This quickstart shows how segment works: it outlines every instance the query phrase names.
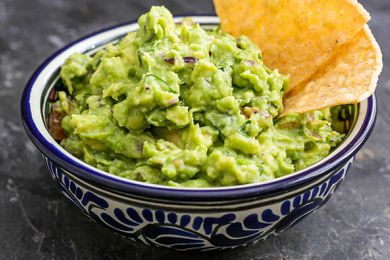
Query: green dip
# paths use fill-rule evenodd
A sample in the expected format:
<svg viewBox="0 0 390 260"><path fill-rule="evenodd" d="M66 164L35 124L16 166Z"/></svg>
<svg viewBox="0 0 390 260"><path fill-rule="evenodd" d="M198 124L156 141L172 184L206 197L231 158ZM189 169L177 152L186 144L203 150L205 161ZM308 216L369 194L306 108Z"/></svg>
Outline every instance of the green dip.
<svg viewBox="0 0 390 260"><path fill-rule="evenodd" d="M128 34L116 44L109 44L92 57L77 53L68 58L61 70L61 77L68 93L60 92L56 105L57 113L63 113L61 124L66 137L60 143L66 150L94 167L118 176L142 182L184 187L208 187L237 185L268 181L295 172L311 165L325 157L341 142L344 136L332 129L332 114L329 109L303 114L291 114L277 117L283 110L282 98L288 85L288 78L276 70L272 71L264 65L259 48L246 37L235 38L217 28L209 32L187 18L181 24L175 24L169 11L163 7L152 7L150 11L139 18L139 30Z"/></svg>

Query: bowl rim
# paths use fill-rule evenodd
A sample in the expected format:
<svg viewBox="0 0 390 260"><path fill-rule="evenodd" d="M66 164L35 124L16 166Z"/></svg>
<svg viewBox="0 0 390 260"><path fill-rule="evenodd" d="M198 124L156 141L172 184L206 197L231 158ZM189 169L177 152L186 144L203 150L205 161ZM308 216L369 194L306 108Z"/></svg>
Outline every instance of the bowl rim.
<svg viewBox="0 0 390 260"><path fill-rule="evenodd" d="M234 186L209 188L183 188L144 183L123 178L97 169L72 156L55 142L48 132L46 128L42 129L43 117L41 109L40 117L34 116L34 110L36 115L37 106L41 107L43 91L39 94L38 104L33 102L36 93L32 93L37 87L37 81L43 74L45 70L62 55L71 48L87 42L87 47L84 52L90 51L109 42L114 40L113 34L118 38L130 31L138 28L136 21L129 21L105 28L86 35L68 44L47 58L35 71L24 88L20 104L21 116L24 127L29 137L42 154L59 165L65 170L71 172L77 176L90 181L101 187L105 187L113 191L117 191L131 196L132 194L161 199L188 201L213 201L239 199L262 196L281 191L285 191L320 177L337 168L354 156L367 140L371 133L375 124L377 109L377 105L375 95L360 103L359 114L357 120L361 122L359 129L353 129L354 134L346 139L342 145L321 161L307 168L289 175L266 182ZM192 17L194 21L202 24L219 25L219 17L207 15L186 15L184 16L175 16L175 21L179 21L185 17ZM101 42L98 46L95 38L103 35L111 41ZM58 67L49 75L45 75L47 81L58 71Z"/></svg>

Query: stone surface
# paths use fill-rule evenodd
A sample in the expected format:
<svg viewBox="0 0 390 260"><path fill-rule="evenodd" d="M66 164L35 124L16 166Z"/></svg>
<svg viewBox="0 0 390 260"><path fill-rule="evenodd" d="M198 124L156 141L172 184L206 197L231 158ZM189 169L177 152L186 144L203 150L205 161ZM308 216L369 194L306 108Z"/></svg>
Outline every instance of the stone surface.
<svg viewBox="0 0 390 260"><path fill-rule="evenodd" d="M211 0L188 1L184 0L157 1L129 0L108 1L100 0L69 1L62 0L0 0L0 224L0 259L189 259L386 259L390 259L390 156L390 113L388 104L390 100L390 68L385 66L377 93L379 100L379 117L373 135L360 153L346 181L327 205L287 232L257 245L232 251L212 253L182 253L144 246L127 241L91 222L57 192L39 154L27 137L21 125L19 113L19 101L24 85L34 70L44 58L65 44L95 30L128 20L134 20L152 4L164 4L176 14L211 14L214 10ZM390 1L378 0L364 0L363 3L372 15L371 27L382 47L385 65L390 61L390 33Z"/></svg>

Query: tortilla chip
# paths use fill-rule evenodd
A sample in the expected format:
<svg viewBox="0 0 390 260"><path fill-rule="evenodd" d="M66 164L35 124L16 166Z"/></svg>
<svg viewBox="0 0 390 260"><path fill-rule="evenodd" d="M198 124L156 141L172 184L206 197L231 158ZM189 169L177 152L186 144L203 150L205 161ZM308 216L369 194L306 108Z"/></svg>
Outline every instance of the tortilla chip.
<svg viewBox="0 0 390 260"><path fill-rule="evenodd" d="M265 64L272 69L277 69L284 74L290 74L291 82L289 90L306 80L332 58L335 50L352 40L368 21L370 17L366 10L355 0L247 0L243 1L231 0L214 0L217 13L220 18L222 29L237 37L245 34L256 43L262 51Z"/></svg>
<svg viewBox="0 0 390 260"><path fill-rule="evenodd" d="M353 41L342 47L336 54L335 58L327 65L310 79L307 84L301 84L288 93L284 100L285 108L284 113L301 113L325 108L343 104L351 104L360 102L372 95L376 87L379 75L383 68L382 55L379 46L367 25L366 25Z"/></svg>

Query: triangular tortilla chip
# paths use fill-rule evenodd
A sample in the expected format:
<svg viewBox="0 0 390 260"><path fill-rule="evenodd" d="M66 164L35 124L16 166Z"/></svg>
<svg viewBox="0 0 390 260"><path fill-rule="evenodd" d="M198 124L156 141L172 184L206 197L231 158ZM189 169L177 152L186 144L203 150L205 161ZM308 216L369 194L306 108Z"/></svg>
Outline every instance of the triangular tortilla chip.
<svg viewBox="0 0 390 260"><path fill-rule="evenodd" d="M376 87L379 75L383 67L381 51L367 24L352 42L344 46L336 52L336 56L332 61L316 74L305 84L298 86L288 93L284 100L285 107L284 114L293 112L300 113L331 107L336 105L358 103L372 95Z"/></svg>
<svg viewBox="0 0 390 260"><path fill-rule="evenodd" d="M335 50L352 40L368 21L370 17L364 8L355 0L247 0L243 1L231 0L214 0L217 13L220 18L223 30L237 37L245 35L252 39L262 50L265 64L273 69L277 69L284 74L290 74L291 82L289 90L306 80L332 58Z"/></svg>

